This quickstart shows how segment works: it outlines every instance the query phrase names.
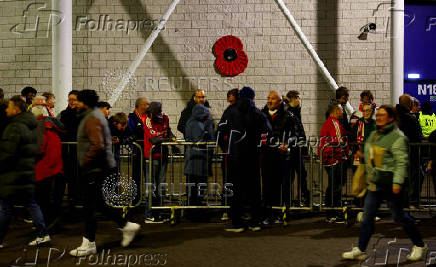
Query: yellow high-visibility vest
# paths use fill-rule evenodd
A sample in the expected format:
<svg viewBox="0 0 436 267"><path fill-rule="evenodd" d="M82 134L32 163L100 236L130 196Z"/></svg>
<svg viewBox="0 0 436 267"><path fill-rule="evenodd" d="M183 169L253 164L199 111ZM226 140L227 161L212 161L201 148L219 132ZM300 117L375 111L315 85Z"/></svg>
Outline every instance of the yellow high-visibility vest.
<svg viewBox="0 0 436 267"><path fill-rule="evenodd" d="M435 129L436 131L436 116L434 113L431 115L427 115L423 114L420 110L419 122L421 126L423 135L425 137L429 136Z"/></svg>

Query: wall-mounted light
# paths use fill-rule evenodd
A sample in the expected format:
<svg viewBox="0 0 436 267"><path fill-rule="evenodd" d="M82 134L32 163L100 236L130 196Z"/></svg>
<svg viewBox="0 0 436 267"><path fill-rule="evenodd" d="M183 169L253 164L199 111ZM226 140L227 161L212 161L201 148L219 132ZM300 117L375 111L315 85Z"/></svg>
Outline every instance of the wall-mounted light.
<svg viewBox="0 0 436 267"><path fill-rule="evenodd" d="M419 79L420 78L420 74L413 73L409 73L411 74L408 74L408 78L411 79Z"/></svg>

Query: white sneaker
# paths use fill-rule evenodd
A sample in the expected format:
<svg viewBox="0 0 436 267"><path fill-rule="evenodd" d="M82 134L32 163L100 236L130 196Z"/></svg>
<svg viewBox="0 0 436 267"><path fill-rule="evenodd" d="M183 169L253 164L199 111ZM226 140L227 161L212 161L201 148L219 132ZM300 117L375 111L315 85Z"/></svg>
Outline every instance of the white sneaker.
<svg viewBox="0 0 436 267"><path fill-rule="evenodd" d="M410 261L419 261L426 257L427 252L428 248L427 244L426 243L424 247L413 246L412 251L411 253L406 256L406 258Z"/></svg>
<svg viewBox="0 0 436 267"><path fill-rule="evenodd" d="M97 252L95 241L94 242L90 242L87 238L83 237L83 240L81 245L75 249L72 250L68 253L72 256L77 257L81 257L93 254L96 254Z"/></svg>
<svg viewBox="0 0 436 267"><path fill-rule="evenodd" d="M122 231L123 237L121 242L121 246L124 247L130 246L129 245L134 238L136 234L140 229L141 228L139 224L135 223L127 222L123 229L119 229Z"/></svg>
<svg viewBox="0 0 436 267"><path fill-rule="evenodd" d="M163 224L164 222L163 220L159 220L153 217L148 217L145 219L145 223L148 224Z"/></svg>
<svg viewBox="0 0 436 267"><path fill-rule="evenodd" d="M366 259L367 258L367 254L366 253L361 251L358 247L353 247L351 251L347 252L345 252L342 254L342 258L344 259L351 260L358 260L362 261Z"/></svg>
<svg viewBox="0 0 436 267"><path fill-rule="evenodd" d="M4 248L4 245L2 244L0 244L0 249Z"/></svg>
<svg viewBox="0 0 436 267"><path fill-rule="evenodd" d="M51 241L50 236L48 235L43 236L45 237L38 237L34 240L29 243L28 242L28 246L37 246L48 242Z"/></svg>

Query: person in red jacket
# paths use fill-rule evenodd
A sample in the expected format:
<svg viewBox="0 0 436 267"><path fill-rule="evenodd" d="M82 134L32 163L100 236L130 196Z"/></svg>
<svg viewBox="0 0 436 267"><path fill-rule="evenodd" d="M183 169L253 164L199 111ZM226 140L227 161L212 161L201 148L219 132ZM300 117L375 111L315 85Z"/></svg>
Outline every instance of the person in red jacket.
<svg viewBox="0 0 436 267"><path fill-rule="evenodd" d="M342 187L346 182L346 164L348 149L346 131L340 124L339 119L343 117L343 111L341 105L334 102L329 105L328 112L329 115L322 127L320 137L320 141L318 151L328 175L328 186L325 195L325 203L326 207L341 207L341 197ZM341 215L330 212L327 215L327 221L340 223L344 221Z"/></svg>
<svg viewBox="0 0 436 267"><path fill-rule="evenodd" d="M37 132L37 145L40 150L36 160L35 171L35 179L36 183L35 196L36 201L40 206L47 225L49 225L54 219L60 207L60 203L54 203L54 209L51 208L50 200L52 184L56 182L56 180L62 178L63 170L62 147L61 140L59 135L64 132L64 126L60 121L53 117L43 116L43 106L38 106L31 109L38 121Z"/></svg>
<svg viewBox="0 0 436 267"><path fill-rule="evenodd" d="M146 182L154 184L154 189L147 185L147 190L152 190L156 189L158 191L152 192L148 192L148 194L154 193L153 196L152 205L160 205L160 184L165 183L165 178L168 161L168 146L161 146L161 142L176 141L175 135L172 132L169 123L169 119L167 115L162 113L162 104L159 102L151 102L147 110L147 116L144 127L144 156L148 161L150 158L150 153L151 151L152 171L151 179L149 176L149 163L146 164ZM162 219L159 214L152 215L148 201L146 202L146 223L153 223L162 222Z"/></svg>

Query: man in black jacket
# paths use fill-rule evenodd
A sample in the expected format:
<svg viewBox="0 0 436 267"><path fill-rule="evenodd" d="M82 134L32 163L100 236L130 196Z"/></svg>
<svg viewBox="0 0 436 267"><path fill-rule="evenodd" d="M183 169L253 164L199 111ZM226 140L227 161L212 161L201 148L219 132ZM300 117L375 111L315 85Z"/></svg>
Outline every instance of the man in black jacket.
<svg viewBox="0 0 436 267"><path fill-rule="evenodd" d="M291 161L291 183L293 183L295 176L295 172L298 176L299 182L298 191L300 202L302 202L306 205L308 205L310 201L310 193L308 189L307 178L307 172L304 160L304 157L307 153L307 149L306 136L304 128L301 117L301 104L300 93L297 91L289 91L286 96L287 100L288 111L293 114L296 122L296 126L297 146L295 150L297 156L295 161Z"/></svg>
<svg viewBox="0 0 436 267"><path fill-rule="evenodd" d="M409 94L405 94L399 97L399 103L396 107L398 114L398 124L399 128L409 140L409 143L419 143L423 140L422 130L418 120L411 112L413 105L413 99ZM420 165L420 148L412 145L409 152L410 157L409 180L409 190L410 204L413 206L419 205L419 202L422 185L424 178L422 169Z"/></svg>
<svg viewBox="0 0 436 267"><path fill-rule="evenodd" d="M268 136L269 146L262 155L262 174L263 192L266 209L264 224L269 224L274 221L279 222L281 219L273 215L272 207L285 205L289 207L290 201L290 179L291 153L291 146L296 143L296 121L294 116L288 112L279 94L275 91L271 91L268 96L267 104L262 111L272 126L272 136Z"/></svg>
<svg viewBox="0 0 436 267"><path fill-rule="evenodd" d="M253 231L259 231L261 198L260 191L260 144L266 143L266 138L271 132L271 126L262 112L254 105L254 90L248 87L243 87L240 92L240 98L236 105L231 106L222 117L218 126L218 134L220 146L228 148L228 176L234 187L229 188L233 191L231 205L231 211L232 227L225 230L231 232L243 232L247 227Z"/></svg>
<svg viewBox="0 0 436 267"><path fill-rule="evenodd" d="M82 199L81 194L79 194L79 190L77 154L76 144L64 144L62 147L62 154L63 162L67 163L69 164L64 164L64 174L63 179L57 179L55 186L55 202L57 211L61 207L66 185L68 184L68 204L71 212L75 210L75 205ZM68 107L59 114L59 119L65 128L65 132L60 136L62 142L77 142L77 134L78 126L80 121L78 117L77 106L77 98L79 91L73 90L68 93Z"/></svg>
<svg viewBox="0 0 436 267"><path fill-rule="evenodd" d="M206 95L204 91L205 90L197 89L192 96L192 97L185 108L184 108L182 112L177 126L177 130L182 133L184 138L185 138L185 129L187 121L188 121L192 114L192 110L193 108L196 104L200 104L210 108L208 101L206 99Z"/></svg>
<svg viewBox="0 0 436 267"><path fill-rule="evenodd" d="M35 158L39 151L37 144L36 130L37 124L36 119L32 113L26 112L27 106L23 99L19 96L14 96L9 101L6 111L9 122L2 135L0 141L0 236L0 248L3 248L3 241L12 218L14 205L24 204L32 218L35 227L37 232L37 238L28 244L31 246L49 242L50 240L40 208L34 199L35 175Z"/></svg>

